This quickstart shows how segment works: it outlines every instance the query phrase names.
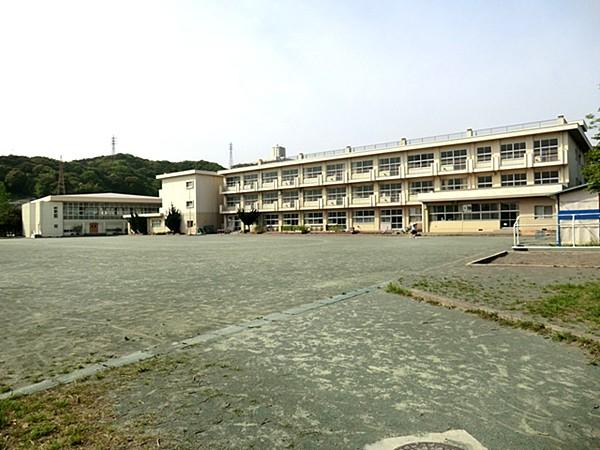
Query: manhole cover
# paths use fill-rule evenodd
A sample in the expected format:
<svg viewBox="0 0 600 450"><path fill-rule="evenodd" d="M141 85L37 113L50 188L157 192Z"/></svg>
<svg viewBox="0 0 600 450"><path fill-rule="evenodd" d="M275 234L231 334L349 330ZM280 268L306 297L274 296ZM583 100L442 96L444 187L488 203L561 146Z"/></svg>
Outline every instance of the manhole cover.
<svg viewBox="0 0 600 450"><path fill-rule="evenodd" d="M463 450L465 449L452 445L443 443L435 442L417 442L413 443L410 443L402 445L393 450Z"/></svg>

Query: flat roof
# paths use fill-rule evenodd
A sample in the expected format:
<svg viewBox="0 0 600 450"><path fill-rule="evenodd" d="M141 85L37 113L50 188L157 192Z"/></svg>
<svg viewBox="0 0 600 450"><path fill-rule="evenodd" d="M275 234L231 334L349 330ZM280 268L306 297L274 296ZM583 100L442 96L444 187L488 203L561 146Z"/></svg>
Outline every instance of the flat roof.
<svg viewBox="0 0 600 450"><path fill-rule="evenodd" d="M71 201L100 202L107 202L126 203L130 202L162 204L162 199L159 197L136 195L131 194L109 193L91 193L89 194L73 194L51 195L32 201L35 202L67 202Z"/></svg>
<svg viewBox="0 0 600 450"><path fill-rule="evenodd" d="M569 131L582 147L592 147L585 133L587 126L584 120L568 122L562 115L555 119L504 126L466 131L421 138L403 139L397 141L337 149L313 153L302 153L279 160L260 161L230 169L218 170L219 174L226 175L286 166L315 164L319 162L342 159L365 157L393 152L404 152L452 145L456 146L495 139L506 139L530 135L556 132L561 131Z"/></svg>
<svg viewBox="0 0 600 450"><path fill-rule="evenodd" d="M223 176L213 171L198 170L192 169L183 171L167 173L156 175L156 179L162 179L180 177L188 176L193 175L198 175L215 176L219 177Z"/></svg>

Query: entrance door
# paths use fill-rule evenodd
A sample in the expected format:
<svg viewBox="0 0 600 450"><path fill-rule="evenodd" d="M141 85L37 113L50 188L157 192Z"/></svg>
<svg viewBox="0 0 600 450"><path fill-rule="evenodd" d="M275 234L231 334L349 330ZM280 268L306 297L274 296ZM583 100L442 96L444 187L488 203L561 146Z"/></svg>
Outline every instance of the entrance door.
<svg viewBox="0 0 600 450"><path fill-rule="evenodd" d="M500 228L504 228L513 227L514 224L519 214L518 208L517 204L513 203L501 203L500 220Z"/></svg>
<svg viewBox="0 0 600 450"><path fill-rule="evenodd" d="M90 223L89 226L89 234L98 234L98 223Z"/></svg>

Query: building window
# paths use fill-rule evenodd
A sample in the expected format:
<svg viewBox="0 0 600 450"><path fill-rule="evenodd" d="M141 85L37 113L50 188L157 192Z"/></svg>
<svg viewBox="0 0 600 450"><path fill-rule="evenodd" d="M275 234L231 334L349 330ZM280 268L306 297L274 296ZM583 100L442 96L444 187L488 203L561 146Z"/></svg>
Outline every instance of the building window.
<svg viewBox="0 0 600 450"><path fill-rule="evenodd" d="M160 228L162 226L162 222L161 219L152 219L151 222L151 228Z"/></svg>
<svg viewBox="0 0 600 450"><path fill-rule="evenodd" d="M290 191L283 191L282 196L282 201L283 207L295 207L298 199L298 191L296 190L292 190Z"/></svg>
<svg viewBox="0 0 600 450"><path fill-rule="evenodd" d="M304 190L304 202L312 202L319 201L322 197L322 190L320 189L308 189Z"/></svg>
<svg viewBox="0 0 600 450"><path fill-rule="evenodd" d="M187 220L186 223L187 228L190 229L188 228L193 228L194 226L194 221L192 220Z"/></svg>
<svg viewBox="0 0 600 450"><path fill-rule="evenodd" d="M420 207L409 207L409 223L412 224L417 223L421 223L422 221L422 208Z"/></svg>
<svg viewBox="0 0 600 450"><path fill-rule="evenodd" d="M430 207L429 217L431 221L456 221L462 219L462 212L457 204L448 204L446 205L434 205Z"/></svg>
<svg viewBox="0 0 600 450"><path fill-rule="evenodd" d="M193 189L194 185L194 182L192 181L186 181L186 189Z"/></svg>
<svg viewBox="0 0 600 450"><path fill-rule="evenodd" d="M258 174L250 174L248 175L244 175L244 189L256 189L257 187L258 178Z"/></svg>
<svg viewBox="0 0 600 450"><path fill-rule="evenodd" d="M534 140L534 158L535 162L558 161L558 139L546 139L544 140Z"/></svg>
<svg viewBox="0 0 600 450"><path fill-rule="evenodd" d="M278 202L278 193L274 191L275 192L266 192L262 194L262 200L263 204L273 204Z"/></svg>
<svg viewBox="0 0 600 450"><path fill-rule="evenodd" d="M345 228L346 226L347 221L346 212L342 211L329 211L328 214L327 220L328 222L328 226L341 227Z"/></svg>
<svg viewBox="0 0 600 450"><path fill-rule="evenodd" d="M274 172L266 172L262 173L262 183L271 183L278 179L278 175L276 171L272 171Z"/></svg>
<svg viewBox="0 0 600 450"><path fill-rule="evenodd" d="M345 186L340 188L327 188L327 205L343 205L346 194L346 190Z"/></svg>
<svg viewBox="0 0 600 450"><path fill-rule="evenodd" d="M286 213L288 214L283 214L283 226L297 226L299 223L298 214L296 213Z"/></svg>
<svg viewBox="0 0 600 450"><path fill-rule="evenodd" d="M501 144L501 159L503 160L514 159L518 159L524 157L526 145L524 141L519 143Z"/></svg>
<svg viewBox="0 0 600 450"><path fill-rule="evenodd" d="M359 161L352 161L351 166L351 173L354 174L360 174L369 173L370 169L371 171L373 167L373 160L361 160Z"/></svg>
<svg viewBox="0 0 600 450"><path fill-rule="evenodd" d="M304 213L304 224L307 225L322 225L323 221L323 213L321 212L306 212L308 213Z"/></svg>
<svg viewBox="0 0 600 450"><path fill-rule="evenodd" d="M466 168L467 149L461 149L459 150L442 151L441 156L440 163L443 169L446 167L450 168L450 165L452 170L462 170Z"/></svg>
<svg viewBox="0 0 600 450"><path fill-rule="evenodd" d="M395 202L399 202L401 198L402 187L402 183L393 183L389 184L384 184L380 185L380 198L382 201Z"/></svg>
<svg viewBox="0 0 600 450"><path fill-rule="evenodd" d="M244 195L244 206L246 207L255 208L257 207L258 199L258 194L248 194Z"/></svg>
<svg viewBox="0 0 600 450"><path fill-rule="evenodd" d="M331 164L326 166L326 177L327 181L338 181L343 180L344 168L344 164L342 163L340 164Z"/></svg>
<svg viewBox="0 0 600 450"><path fill-rule="evenodd" d="M491 188L492 186L492 176L487 175L489 176L478 176L477 183L478 188Z"/></svg>
<svg viewBox="0 0 600 450"><path fill-rule="evenodd" d="M283 169L282 172L282 184L285 185L294 185L295 182L298 176L298 169Z"/></svg>
<svg viewBox="0 0 600 450"><path fill-rule="evenodd" d="M467 189L467 182L466 178L452 178L448 179L442 179L441 190L443 191L458 190Z"/></svg>
<svg viewBox="0 0 600 450"><path fill-rule="evenodd" d="M526 173L511 173L507 174L501 174L501 186L506 187L527 185L527 177Z"/></svg>
<svg viewBox="0 0 600 450"><path fill-rule="evenodd" d="M413 195L421 193L432 192L434 191L433 180L421 180L419 181L414 181L410 183L410 195Z"/></svg>
<svg viewBox="0 0 600 450"><path fill-rule="evenodd" d="M476 203L472 204L462 204L463 216L463 220L495 220L499 219L499 205L496 203Z"/></svg>
<svg viewBox="0 0 600 450"><path fill-rule="evenodd" d="M537 205L535 206L534 207L534 218L537 219L543 219L552 218L553 214L553 206L541 205Z"/></svg>
<svg viewBox="0 0 600 450"><path fill-rule="evenodd" d="M371 184L367 185L363 185L354 187L352 192L353 198L358 198L362 199L369 198L372 194L373 196L373 186L374 185Z"/></svg>
<svg viewBox="0 0 600 450"><path fill-rule="evenodd" d="M379 174L381 175L394 176L399 175L399 170L401 162L401 157L393 157L391 158L383 158L379 159Z"/></svg>
<svg viewBox="0 0 600 450"><path fill-rule="evenodd" d="M408 155L408 168L420 168L429 167L433 164L434 158L434 153L421 153L423 154Z"/></svg>
<svg viewBox="0 0 600 450"><path fill-rule="evenodd" d="M265 227L268 231L272 231L277 229L279 225L279 219L278 214L265 214L263 217L263 223Z"/></svg>
<svg viewBox="0 0 600 450"><path fill-rule="evenodd" d="M226 206L230 208L233 207L239 207L240 201L240 196L238 195L229 195L227 196L226 197Z"/></svg>
<svg viewBox="0 0 600 450"><path fill-rule="evenodd" d="M193 208L194 206L194 201L186 201L186 208Z"/></svg>
<svg viewBox="0 0 600 450"><path fill-rule="evenodd" d="M240 177L238 176L234 176L232 177L227 177L226 179L226 183L227 187L233 188L234 187L239 186L240 182Z"/></svg>
<svg viewBox="0 0 600 450"><path fill-rule="evenodd" d="M477 150L477 162L486 162L491 161L492 151L491 147L490 146L486 146L484 147L478 147Z"/></svg>
<svg viewBox="0 0 600 450"><path fill-rule="evenodd" d="M317 178L322 172L322 167L320 166L314 166L312 167L308 167L304 169L304 178L306 179Z"/></svg>
<svg viewBox="0 0 600 450"><path fill-rule="evenodd" d="M397 230L403 228L403 213L402 209L382 209L381 212L381 224L390 224L388 229Z"/></svg>
<svg viewBox="0 0 600 450"><path fill-rule="evenodd" d="M559 171L541 171L534 173L534 184L559 184Z"/></svg>
<svg viewBox="0 0 600 450"><path fill-rule="evenodd" d="M358 211L354 211L353 218L353 222L356 224L369 224L374 223L375 217L375 211L373 210L356 210Z"/></svg>
<svg viewBox="0 0 600 450"><path fill-rule="evenodd" d="M53 217L54 219L58 219L58 208L59 207L55 206L53 208Z"/></svg>

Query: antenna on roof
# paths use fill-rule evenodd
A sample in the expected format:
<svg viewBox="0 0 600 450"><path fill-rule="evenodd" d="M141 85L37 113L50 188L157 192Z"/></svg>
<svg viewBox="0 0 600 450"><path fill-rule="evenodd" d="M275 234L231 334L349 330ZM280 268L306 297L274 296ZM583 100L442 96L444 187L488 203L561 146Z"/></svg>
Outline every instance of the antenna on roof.
<svg viewBox="0 0 600 450"><path fill-rule="evenodd" d="M59 167L58 182L57 191L57 195L66 194L65 184L64 173L64 163L61 154L60 158Z"/></svg>
<svg viewBox="0 0 600 450"><path fill-rule="evenodd" d="M231 169L233 165L233 146L231 142L229 145L229 168Z"/></svg>
<svg viewBox="0 0 600 450"><path fill-rule="evenodd" d="M112 139L112 156L116 155L115 154L116 144L116 138L113 134Z"/></svg>

